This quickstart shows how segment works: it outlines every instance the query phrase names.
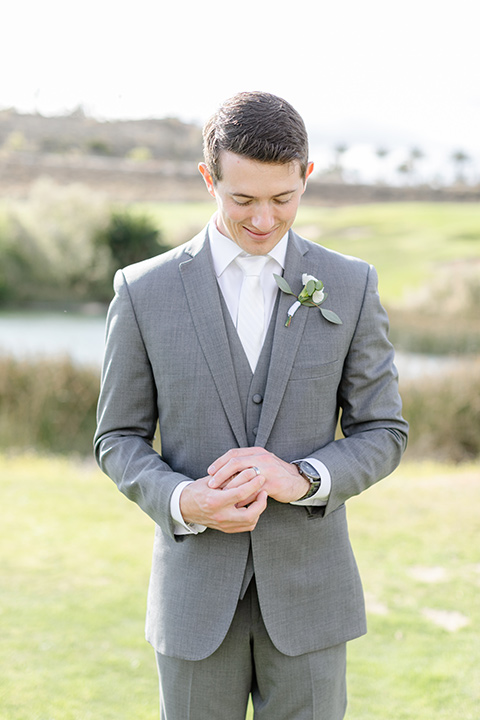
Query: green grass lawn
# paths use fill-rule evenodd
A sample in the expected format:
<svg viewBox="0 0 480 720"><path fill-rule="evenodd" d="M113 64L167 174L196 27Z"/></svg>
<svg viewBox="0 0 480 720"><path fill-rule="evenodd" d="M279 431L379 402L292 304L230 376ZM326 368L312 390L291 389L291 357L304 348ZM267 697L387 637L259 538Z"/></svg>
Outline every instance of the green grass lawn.
<svg viewBox="0 0 480 720"><path fill-rule="evenodd" d="M382 298L387 304L398 300L411 289L417 289L426 280L431 279L440 268L453 260L480 260L480 203L383 203L336 207L332 208L301 204L294 227L299 233L332 249L362 258L375 265L379 273ZM165 242L175 244L185 241L203 227L215 210L214 201L202 203L151 203L137 206L148 211L158 223L163 232Z"/></svg>
<svg viewBox="0 0 480 720"><path fill-rule="evenodd" d="M142 637L153 533L152 522L117 492L113 484L90 463L54 458L0 456L0 501L3 511L0 552L0 612L3 626L0 650L0 718L10 720L157 720L157 682L153 651ZM480 703L480 562L478 553L480 490L480 466L446 467L439 465L406 463L389 479L348 503L351 534L364 582L368 608L369 634L349 645L349 720L478 720ZM321 621L321 607L315 615Z"/></svg>

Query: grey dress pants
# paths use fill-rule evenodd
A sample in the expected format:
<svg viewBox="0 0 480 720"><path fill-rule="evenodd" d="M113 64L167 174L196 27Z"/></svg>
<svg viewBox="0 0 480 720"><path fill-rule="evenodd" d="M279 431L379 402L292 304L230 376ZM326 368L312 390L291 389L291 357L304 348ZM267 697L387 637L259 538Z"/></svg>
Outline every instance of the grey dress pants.
<svg viewBox="0 0 480 720"><path fill-rule="evenodd" d="M249 696L252 696L255 720L343 720L346 709L346 643L323 650L292 657L279 652L270 640L261 616L254 578L240 601L230 628L220 647L211 655L203 660L192 661L169 657L157 653L160 689L160 720L244 720Z"/></svg>

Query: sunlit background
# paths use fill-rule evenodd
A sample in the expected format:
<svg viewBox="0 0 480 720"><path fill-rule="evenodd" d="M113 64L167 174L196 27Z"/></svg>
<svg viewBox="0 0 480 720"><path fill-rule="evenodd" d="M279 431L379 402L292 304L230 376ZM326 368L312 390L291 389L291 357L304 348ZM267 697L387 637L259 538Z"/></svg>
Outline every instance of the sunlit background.
<svg viewBox="0 0 480 720"><path fill-rule="evenodd" d="M241 90L263 89L286 97L306 119L316 171L302 202L294 228L309 239L372 263L378 269L381 298L389 314L405 416L412 427L407 454L397 474L348 504L350 529L366 592L369 634L352 644L349 654L349 720L478 718L480 623L479 587L480 337L480 5L478 0L245 0L241 2L183 0L2 0L0 11L0 504L4 511L0 541L0 614L2 618L0 717L9 720L32 718L127 720L157 720L157 680L152 651L142 638L153 529L151 521L117 492L93 465L92 446L106 315L115 270L191 238L210 218L214 205L195 168L202 150L198 128L223 100ZM199 126L192 128L176 122L98 124L114 119L176 118Z"/></svg>
<svg viewBox="0 0 480 720"><path fill-rule="evenodd" d="M239 3L191 0L170 3L148 0L117 2L97 0L69 3L58 0L9 0L3 5L0 50L0 107L45 114L69 113L81 104L86 113L102 119L117 118L172 117L202 123L222 100L240 90L264 89L286 97L300 112L307 122L318 173L332 165L340 148L346 180L375 181L379 176L392 183L404 182L407 174L398 169L408 161L415 163L415 180L439 185L450 182L456 171L452 156L460 151L467 156L462 168L469 184L480 181L480 95L478 33L480 14L476 0L392 0L337 0L333 2L264 2L249 0Z"/></svg>

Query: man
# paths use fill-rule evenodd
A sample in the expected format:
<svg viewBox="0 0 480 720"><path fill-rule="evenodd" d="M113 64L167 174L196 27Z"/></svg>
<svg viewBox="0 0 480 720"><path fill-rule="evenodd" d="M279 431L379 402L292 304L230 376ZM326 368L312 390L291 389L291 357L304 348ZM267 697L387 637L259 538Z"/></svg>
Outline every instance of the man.
<svg viewBox="0 0 480 720"><path fill-rule="evenodd" d="M375 270L366 263L331 252L296 235L291 228L313 164L308 159L308 139L302 119L285 100L266 93L240 93L225 103L204 127L205 161L199 167L208 190L217 202L217 212L206 229L184 246L120 271L115 278L115 296L108 315L106 350L96 436L96 455L101 468L157 523L147 611L147 638L155 648L160 678L161 717L167 720L243 720L250 693L258 720L340 720L346 711L345 643L366 631L362 589L348 537L344 502L394 470L406 445L407 424L402 418L392 348L387 339L387 318L379 302ZM160 428L161 456L151 447L157 420ZM340 411L343 439L334 439ZM257 264L253 275L243 266Z"/></svg>

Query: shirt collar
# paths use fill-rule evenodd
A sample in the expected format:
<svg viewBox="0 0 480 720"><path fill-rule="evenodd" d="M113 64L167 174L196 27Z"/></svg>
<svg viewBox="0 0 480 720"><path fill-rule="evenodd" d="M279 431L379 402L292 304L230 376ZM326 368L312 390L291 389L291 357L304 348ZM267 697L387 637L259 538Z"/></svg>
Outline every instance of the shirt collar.
<svg viewBox="0 0 480 720"><path fill-rule="evenodd" d="M214 215L209 222L208 231L214 268L217 277L220 277L229 265L241 254L246 254L237 244L218 230L216 223L216 215ZM288 231L266 256L273 258L284 270L288 239Z"/></svg>

